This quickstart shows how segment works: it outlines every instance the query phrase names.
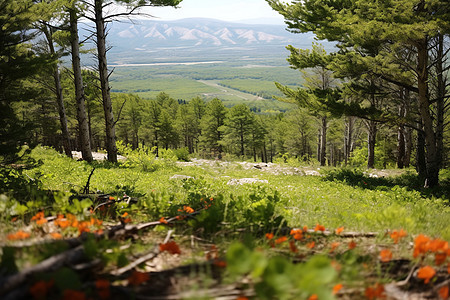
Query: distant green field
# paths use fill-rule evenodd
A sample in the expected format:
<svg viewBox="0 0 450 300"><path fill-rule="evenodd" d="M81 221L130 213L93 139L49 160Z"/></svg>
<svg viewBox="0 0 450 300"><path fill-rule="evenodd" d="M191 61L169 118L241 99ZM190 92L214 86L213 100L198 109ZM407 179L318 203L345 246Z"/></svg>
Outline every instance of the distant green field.
<svg viewBox="0 0 450 300"><path fill-rule="evenodd" d="M230 106L239 103L245 103L257 111L262 112L284 111L288 110L293 106L272 99L273 95L283 96L274 85L275 81L292 86L300 84L299 72L285 66L251 65L241 65L230 63L217 63L213 64L185 65L164 65L116 66L111 79L112 92L136 94L145 99L153 99L161 92L168 93L172 98L188 100L198 96L207 101L216 97L224 101L225 105Z"/></svg>

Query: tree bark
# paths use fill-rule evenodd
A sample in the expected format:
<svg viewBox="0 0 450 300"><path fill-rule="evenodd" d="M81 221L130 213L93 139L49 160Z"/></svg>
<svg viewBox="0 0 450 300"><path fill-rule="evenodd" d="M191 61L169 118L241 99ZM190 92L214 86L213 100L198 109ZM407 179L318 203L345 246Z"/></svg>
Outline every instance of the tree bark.
<svg viewBox="0 0 450 300"><path fill-rule="evenodd" d="M55 65L53 72L53 76L55 85L56 103L57 102L59 118L61 128L63 148L65 153L68 157L72 158L72 154L71 150L70 139L67 122L67 116L65 108L63 94L63 90L61 84L61 79L60 75L58 61ZM53 56L56 54L54 49L53 38L51 30L44 24L43 30L46 37L51 55Z"/></svg>
<svg viewBox="0 0 450 300"><path fill-rule="evenodd" d="M438 168L441 169L442 167L444 148L444 140L445 118L445 108L446 86L446 78L443 73L444 73L443 68L445 59L444 54L444 38L441 33L437 38L436 70L437 86L436 90L437 94L436 101L436 140L437 152Z"/></svg>
<svg viewBox="0 0 450 300"><path fill-rule="evenodd" d="M367 168L374 168L375 166L375 149L376 141L377 129L377 125L375 121L368 121L368 155Z"/></svg>
<svg viewBox="0 0 450 300"><path fill-rule="evenodd" d="M427 166L425 185L427 187L433 187L439 184L439 165L437 149L436 138L433 127L433 122L430 110L430 103L428 87L428 38L426 37L417 42L417 61L418 89L418 102L425 138L426 160L426 168Z"/></svg>
<svg viewBox="0 0 450 300"><path fill-rule="evenodd" d="M105 128L107 157L110 162L117 162L117 152L115 130L115 125L111 99L110 95L109 76L107 67L106 46L106 38L105 21L103 17L103 0L95 0L94 6L97 40L96 39L97 46L100 83L102 94L102 98L105 120Z"/></svg>
<svg viewBox="0 0 450 300"><path fill-rule="evenodd" d="M321 127L320 146L320 164L321 166L325 166L326 164L326 153L327 133L327 117L322 117L321 122Z"/></svg>
<svg viewBox="0 0 450 300"><path fill-rule="evenodd" d="M70 19L71 47L72 53L72 64L74 76L75 93L77 106L77 115L79 131L81 154L82 152L82 159L89 162L93 161L93 156L92 156L87 118L85 104L85 98L83 82L81 70L78 30L78 21L76 8L73 7L69 9Z"/></svg>

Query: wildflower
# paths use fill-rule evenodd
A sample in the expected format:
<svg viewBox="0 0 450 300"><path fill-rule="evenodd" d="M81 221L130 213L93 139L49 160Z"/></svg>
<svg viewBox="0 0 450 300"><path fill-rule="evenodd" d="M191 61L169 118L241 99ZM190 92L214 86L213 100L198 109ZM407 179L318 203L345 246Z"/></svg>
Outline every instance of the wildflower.
<svg viewBox="0 0 450 300"><path fill-rule="evenodd" d="M425 254L428 250L428 248L427 246L430 241L430 238L424 235L421 234L417 236L414 241L414 249L413 254L414 258L415 258L421 254Z"/></svg>
<svg viewBox="0 0 450 300"><path fill-rule="evenodd" d="M382 251L381 249L380 256L380 260L383 262L389 262L392 258L392 252L388 249L383 249Z"/></svg>
<svg viewBox="0 0 450 300"><path fill-rule="evenodd" d="M295 240L301 240L303 237L303 231L300 229L292 229L290 233L290 235L292 235Z"/></svg>
<svg viewBox="0 0 450 300"><path fill-rule="evenodd" d="M383 297L384 295L384 286L379 283L372 287L367 287L365 291L365 295L369 300Z"/></svg>
<svg viewBox="0 0 450 300"><path fill-rule="evenodd" d="M29 288L29 291L31 295L32 295L34 299L46 299L49 289L53 286L54 282L53 280L52 280L48 282L41 280L39 281L38 281Z"/></svg>
<svg viewBox="0 0 450 300"><path fill-rule="evenodd" d="M214 261L214 265L220 268L224 268L228 265L227 264L224 260L217 259Z"/></svg>
<svg viewBox="0 0 450 300"><path fill-rule="evenodd" d="M112 201L116 200L115 199L114 197L110 196L109 195L109 200Z"/></svg>
<svg viewBox="0 0 450 300"><path fill-rule="evenodd" d="M150 278L148 273L145 273L137 271L133 271L133 272L128 278L128 284L130 285L137 286L149 280Z"/></svg>
<svg viewBox="0 0 450 300"><path fill-rule="evenodd" d="M340 244L339 242L334 242L331 244L331 248L329 252L331 253L335 251L336 249Z"/></svg>
<svg viewBox="0 0 450 300"><path fill-rule="evenodd" d="M315 242L313 241L309 243L306 245L307 248L312 249L315 247Z"/></svg>
<svg viewBox="0 0 450 300"><path fill-rule="evenodd" d="M33 221L35 221L40 219L45 218L44 213L45 212L41 211L37 213L35 213L37 214L30 219Z"/></svg>
<svg viewBox="0 0 450 300"><path fill-rule="evenodd" d="M7 235L7 239L10 240L19 240L29 238L31 236L30 233L25 232L21 230L17 231L19 232L9 234Z"/></svg>
<svg viewBox="0 0 450 300"><path fill-rule="evenodd" d="M322 225L317 224L314 230L315 231L320 231L324 232L325 231L325 227Z"/></svg>
<svg viewBox="0 0 450 300"><path fill-rule="evenodd" d="M349 242L348 246L349 250L351 250L355 248L356 248L357 245L356 242L352 241L350 242Z"/></svg>
<svg viewBox="0 0 450 300"><path fill-rule="evenodd" d="M128 214L126 211L124 214L120 216L119 220L120 220L122 224L130 223L131 222L131 218L127 216L129 215Z"/></svg>
<svg viewBox="0 0 450 300"><path fill-rule="evenodd" d="M249 300L247 297L243 296L239 296L239 297L235 299L237 300Z"/></svg>
<svg viewBox="0 0 450 300"><path fill-rule="evenodd" d="M295 243L294 241L290 241L289 243L290 251L294 253L297 253L298 251L297 246L296 248Z"/></svg>
<svg viewBox="0 0 450 300"><path fill-rule="evenodd" d="M439 253L435 253L435 264L438 266L444 263L446 259L447 255L447 253L443 252L437 252Z"/></svg>
<svg viewBox="0 0 450 300"><path fill-rule="evenodd" d="M84 293L80 291L72 290L66 289L68 290L64 290L62 298L66 300L85 300L87 299L85 294Z"/></svg>
<svg viewBox="0 0 450 300"><path fill-rule="evenodd" d="M187 206L183 206L183 209L186 213L190 214L194 212L194 209L190 208L192 207Z"/></svg>
<svg viewBox="0 0 450 300"><path fill-rule="evenodd" d="M343 285L341 284L337 284L333 287L332 292L335 296L343 287Z"/></svg>
<svg viewBox="0 0 450 300"><path fill-rule="evenodd" d="M315 294L311 295L308 299L309 300L318 300L318 298L317 294Z"/></svg>
<svg viewBox="0 0 450 300"><path fill-rule="evenodd" d="M308 227L306 225L303 227L303 231L306 232L308 231Z"/></svg>
<svg viewBox="0 0 450 300"><path fill-rule="evenodd" d="M159 220L160 223L163 224L168 224L167 220L163 217L162 216Z"/></svg>
<svg viewBox="0 0 450 300"><path fill-rule="evenodd" d="M275 240L276 245L277 244L280 244L286 241L287 241L287 237L285 236L283 236Z"/></svg>
<svg viewBox="0 0 450 300"><path fill-rule="evenodd" d="M172 254L181 254L181 251L178 245L173 241L169 241L168 243L162 244L159 245L160 251L162 252L166 251Z"/></svg>
<svg viewBox="0 0 450 300"><path fill-rule="evenodd" d="M96 290L97 288L97 293L102 300L110 299L110 282L107 280L103 279L99 279L95 282Z"/></svg>
<svg viewBox="0 0 450 300"><path fill-rule="evenodd" d="M338 236L339 235L343 232L344 228L345 227L340 227L336 229L335 232Z"/></svg>
<svg viewBox="0 0 450 300"><path fill-rule="evenodd" d="M36 220L36 224L38 225L42 225L48 222L48 220L44 218L43 218Z"/></svg>
<svg viewBox="0 0 450 300"><path fill-rule="evenodd" d="M444 286L440 288L438 292L439 293L439 297L444 300L448 299L449 297L449 288L448 286Z"/></svg>
<svg viewBox="0 0 450 300"><path fill-rule="evenodd" d="M62 235L61 234L56 232L52 232L51 234L50 232L51 237L55 239L61 239L62 237Z"/></svg>
<svg viewBox="0 0 450 300"><path fill-rule="evenodd" d="M266 233L265 237L269 240L273 239L274 235L273 233Z"/></svg>
<svg viewBox="0 0 450 300"><path fill-rule="evenodd" d="M400 231L394 230L390 235L390 236L394 241L395 244L397 244L401 238L405 237L407 236L407 232L402 229L398 230Z"/></svg>
<svg viewBox="0 0 450 300"><path fill-rule="evenodd" d="M11 222L15 222L19 219L17 217L13 217L11 220Z"/></svg>
<svg viewBox="0 0 450 300"><path fill-rule="evenodd" d="M424 283L426 284L435 276L436 272L433 268L429 266L424 266L426 267L423 267L418 270L417 277L421 279L424 279Z"/></svg>

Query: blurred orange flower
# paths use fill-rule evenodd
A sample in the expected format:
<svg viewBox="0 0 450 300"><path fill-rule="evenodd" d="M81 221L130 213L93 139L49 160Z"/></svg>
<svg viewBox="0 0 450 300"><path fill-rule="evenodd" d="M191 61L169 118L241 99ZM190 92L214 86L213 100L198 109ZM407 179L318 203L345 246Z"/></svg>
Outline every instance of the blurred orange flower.
<svg viewBox="0 0 450 300"><path fill-rule="evenodd" d="M269 240L273 239L274 235L273 233L266 233L265 237Z"/></svg>
<svg viewBox="0 0 450 300"><path fill-rule="evenodd" d="M357 242L351 241L348 243L348 247L350 251L351 250L355 248L356 248L357 244L355 243Z"/></svg>
<svg viewBox="0 0 450 300"><path fill-rule="evenodd" d="M15 233L8 234L7 237L8 240L17 240L29 238L31 236L30 233L25 232L21 230L20 230Z"/></svg>
<svg viewBox="0 0 450 300"><path fill-rule="evenodd" d="M303 237L303 231L300 229L292 229L290 233L290 235L292 235L295 240L301 240Z"/></svg>
<svg viewBox="0 0 450 300"><path fill-rule="evenodd" d="M49 290L54 285L54 281L52 280L47 282L42 280L41 280L39 281L38 281L29 288L29 291L31 295L32 295L34 299L47 299L47 295Z"/></svg>
<svg viewBox="0 0 450 300"><path fill-rule="evenodd" d="M286 241L287 241L287 237L285 236L283 236L275 240L276 245L277 244L280 244Z"/></svg>
<svg viewBox="0 0 450 300"><path fill-rule="evenodd" d="M309 300L318 300L318 296L315 294L311 295L308 299Z"/></svg>
<svg viewBox="0 0 450 300"><path fill-rule="evenodd" d="M61 234L56 232L52 232L51 234L50 232L51 237L55 239L61 239L62 237L62 235Z"/></svg>
<svg viewBox="0 0 450 300"><path fill-rule="evenodd" d="M344 228L345 227L340 227L336 229L335 232L337 235L341 234L343 232Z"/></svg>
<svg viewBox="0 0 450 300"><path fill-rule="evenodd" d="M314 230L315 231L320 231L324 232L325 230L325 226L317 224Z"/></svg>
<svg viewBox="0 0 450 300"><path fill-rule="evenodd" d="M44 218L45 218L44 212L43 211L39 211L41 212L36 213L36 215L31 218L32 221L37 220Z"/></svg>
<svg viewBox="0 0 450 300"><path fill-rule="evenodd" d="M407 236L407 232L402 229L398 230L400 231L394 230L390 235L390 236L394 241L394 243L398 243L400 239Z"/></svg>
<svg viewBox="0 0 450 300"><path fill-rule="evenodd" d="M339 242L334 242L331 244L331 248L329 252L331 253L335 251L336 249L340 244Z"/></svg>
<svg viewBox="0 0 450 300"><path fill-rule="evenodd" d="M95 284L97 291L97 293L102 300L110 299L110 282L107 280L103 279L100 279L96 280Z"/></svg>
<svg viewBox="0 0 450 300"><path fill-rule="evenodd" d="M128 284L130 285L137 286L149 280L150 278L149 274L147 273L145 273L134 270L130 276L128 278Z"/></svg>
<svg viewBox="0 0 450 300"><path fill-rule="evenodd" d="M168 243L162 244L159 245L160 251L162 252L166 251L172 254L181 254L181 251L177 243L173 241L169 241Z"/></svg>
<svg viewBox="0 0 450 300"><path fill-rule="evenodd" d="M415 258L419 256L420 254L424 254L428 251L428 247L427 246L430 240L430 238L424 235L421 234L417 236L414 241L414 248L413 255Z"/></svg>
<svg viewBox="0 0 450 300"><path fill-rule="evenodd" d="M380 251L380 260L383 262L388 262L392 259L393 255L391 251L388 249L384 249Z"/></svg>
<svg viewBox="0 0 450 300"><path fill-rule="evenodd" d="M312 249L315 247L315 242L313 241L309 243L306 245L307 248Z"/></svg>
<svg viewBox="0 0 450 300"><path fill-rule="evenodd" d="M424 279L424 283L426 284L435 276L436 272L431 266L426 266L424 267L423 267L418 270L417 277L421 279Z"/></svg>
<svg viewBox="0 0 450 300"><path fill-rule="evenodd" d="M341 284L336 284L333 288L332 292L334 295L338 293L343 287L343 285Z"/></svg>
<svg viewBox="0 0 450 300"><path fill-rule="evenodd" d="M369 300L379 298L384 297L384 286L379 283L378 282L375 286L367 287L365 291L365 295Z"/></svg>
<svg viewBox="0 0 450 300"><path fill-rule="evenodd" d="M444 286L440 288L438 292L439 293L439 297L444 300L448 299L449 297L449 288L448 286Z"/></svg>
<svg viewBox="0 0 450 300"><path fill-rule="evenodd" d="M298 251L297 247L296 246L294 241L290 241L289 243L290 251L294 253L297 253Z"/></svg>
<svg viewBox="0 0 450 300"><path fill-rule="evenodd" d="M159 220L160 223L163 224L168 224L167 220L163 217L162 216Z"/></svg>

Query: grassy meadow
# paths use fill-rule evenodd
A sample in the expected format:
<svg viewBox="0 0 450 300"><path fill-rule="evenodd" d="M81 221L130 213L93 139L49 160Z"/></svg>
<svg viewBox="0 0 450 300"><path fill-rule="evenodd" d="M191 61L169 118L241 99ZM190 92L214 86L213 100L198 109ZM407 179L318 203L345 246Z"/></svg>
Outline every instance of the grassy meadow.
<svg viewBox="0 0 450 300"><path fill-rule="evenodd" d="M61 285L48 291L48 297L56 299L68 289L81 291L83 286L92 286L94 278L107 278L109 289L116 295L142 295L151 286L156 289L157 283L148 278L135 285L131 284L130 277L149 273L154 280L168 270L172 270L175 282L167 292L182 299L218 299L218 292L248 299L311 299L315 295L322 299L374 299L366 295L380 285L387 287L390 283L402 280L419 264L431 265L439 272L443 272L449 257L438 264L431 252L424 252L418 257L411 252L416 250L418 237L423 235L434 242L450 241L450 211L449 200L444 188L432 192L413 187L411 171L396 177L374 177L357 170L335 169L318 169L314 166L275 164L264 165L247 162L194 160L190 163L178 163L172 151L163 152L161 158L136 150L127 150L128 159L115 165L99 161L90 164L65 157L51 149L38 147L30 154L38 164L21 172L10 171L11 187L22 188L2 197L1 233L2 237L2 266L4 274L8 274L7 256L19 271L68 249L65 240L80 240L90 259L100 259L102 266L80 272L66 271L76 278L77 284L68 287ZM446 276L434 276L433 285L426 285L420 278L403 289L412 294L419 287L433 294L439 293L436 287ZM152 264L136 263L134 271L118 272L160 243ZM55 218L60 221L75 218L99 236L96 240L79 228L55 226ZM116 239L116 234L101 238L104 231L113 233L121 223L126 233L134 227L132 235ZM23 283L30 289L39 281L33 276ZM93 287L83 291L93 297L101 292ZM84 189L94 167L89 183L90 195L86 195ZM29 236L15 236L19 229ZM146 223L146 230L135 231ZM106 203L108 208L106 212L100 210ZM26 297L32 290L23 289ZM6 290L0 285L0 294ZM59 244L54 242L57 233Z"/></svg>

